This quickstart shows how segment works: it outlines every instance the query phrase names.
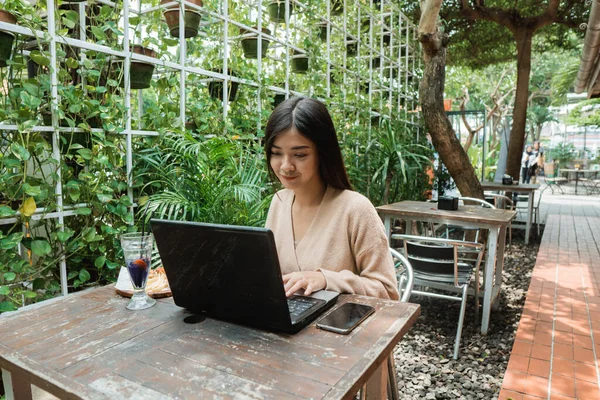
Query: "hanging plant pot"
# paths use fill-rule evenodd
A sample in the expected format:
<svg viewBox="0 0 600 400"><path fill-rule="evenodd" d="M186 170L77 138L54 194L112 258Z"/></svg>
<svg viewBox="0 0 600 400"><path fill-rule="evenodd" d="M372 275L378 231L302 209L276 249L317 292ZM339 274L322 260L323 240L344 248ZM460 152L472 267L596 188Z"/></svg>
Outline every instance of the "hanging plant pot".
<svg viewBox="0 0 600 400"><path fill-rule="evenodd" d="M294 51L290 61L291 65L292 72L304 74L308 71L308 66L309 60L308 56L304 53L299 53L301 52Z"/></svg>
<svg viewBox="0 0 600 400"><path fill-rule="evenodd" d="M132 60L130 67L130 89L145 89L150 87L150 83L154 72L154 64L148 63L141 61ZM133 53L155 58L157 54L154 50L138 45L132 45L132 51ZM120 87L124 87L124 80L121 72L123 64L123 60L114 61L115 67L115 75L119 77Z"/></svg>
<svg viewBox="0 0 600 400"><path fill-rule="evenodd" d="M15 35L9 32L0 31L0 67L7 67L7 61L10 60L12 52L12 47L15 39ZM3 10L0 10L0 22L4 22L12 24L16 24L17 20L16 17L7 11Z"/></svg>
<svg viewBox="0 0 600 400"><path fill-rule="evenodd" d="M258 59L258 37L257 33L247 30L243 28L240 28L240 33L243 37L241 41L243 51L246 58L253 59ZM270 41L270 40L263 37L262 41L261 54L261 58L265 58ZM268 28L262 28L262 32L270 36L271 32ZM254 29L258 29L256 26Z"/></svg>
<svg viewBox="0 0 600 400"><path fill-rule="evenodd" d="M208 87L209 93L211 97L216 99L223 100L223 81L212 81L208 83ZM228 81L227 90L228 97L228 101L234 101L236 97L238 90L239 82ZM237 76L229 68L227 75L234 77ZM221 73L223 69L217 68L219 69L213 69L210 71Z"/></svg>
<svg viewBox="0 0 600 400"><path fill-rule="evenodd" d="M144 89L150 87L150 82L151 82L154 70L154 64L137 61L132 61L130 69L130 85L131 89ZM157 54L154 50L138 45L133 45L133 53L134 53L154 58L156 58Z"/></svg>
<svg viewBox="0 0 600 400"><path fill-rule="evenodd" d="M380 116L372 116L371 119L371 125L374 126L379 126L380 118Z"/></svg>
<svg viewBox="0 0 600 400"><path fill-rule="evenodd" d="M331 2L330 11L331 15L336 16L342 15L344 10L344 5L343 0L331 0Z"/></svg>
<svg viewBox="0 0 600 400"><path fill-rule="evenodd" d="M184 38L191 38L197 36L198 32L198 28L201 20L201 13L197 10L186 6L184 14ZM163 15L168 26L171 36L179 38L180 4L173 4L164 11ZM191 3L200 7L204 6L202 0L187 0ZM161 0L161 4L171 3L174 0Z"/></svg>
<svg viewBox="0 0 600 400"><path fill-rule="evenodd" d="M284 101L285 101L286 97L286 95L284 94L275 94L273 98L273 107L275 108Z"/></svg>
<svg viewBox="0 0 600 400"><path fill-rule="evenodd" d="M387 45L389 45L391 41L391 34L389 33L384 33L382 37L383 39L383 43Z"/></svg>
<svg viewBox="0 0 600 400"><path fill-rule="evenodd" d="M374 58L370 60L370 68L372 69L376 69L380 68L381 62L381 57L374 57Z"/></svg>
<svg viewBox="0 0 600 400"><path fill-rule="evenodd" d="M286 4L285 0L275 0L268 3L267 9L271 22L278 23L286 23ZM291 17L294 7L293 1L289 0L289 16Z"/></svg>
<svg viewBox="0 0 600 400"><path fill-rule="evenodd" d="M358 44L356 40L349 36L346 37L346 42L347 56L350 57L355 57L357 54Z"/></svg>
<svg viewBox="0 0 600 400"><path fill-rule="evenodd" d="M323 43L327 41L328 31L328 23L325 21L323 21L319 23L318 22L317 27L319 31L318 35Z"/></svg>

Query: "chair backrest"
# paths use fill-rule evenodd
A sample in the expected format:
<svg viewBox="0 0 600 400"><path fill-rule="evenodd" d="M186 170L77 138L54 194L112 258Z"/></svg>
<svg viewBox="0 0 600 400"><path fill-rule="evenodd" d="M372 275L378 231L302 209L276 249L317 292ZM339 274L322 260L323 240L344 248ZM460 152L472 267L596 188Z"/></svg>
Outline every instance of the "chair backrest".
<svg viewBox="0 0 600 400"><path fill-rule="evenodd" d="M414 274L412 266L408 260L400 253L394 249L390 247L390 252L394 260L398 282L398 289L401 296L400 302L408 302L411 296L413 286L414 278Z"/></svg>
<svg viewBox="0 0 600 400"><path fill-rule="evenodd" d="M479 204L483 207L495 209L496 207L492 204L484 200L478 198L466 197L459 197L459 200L463 201L463 204L465 204L465 201Z"/></svg>
<svg viewBox="0 0 600 400"><path fill-rule="evenodd" d="M483 254L483 244L475 242L418 236L401 234L394 237L403 241L405 253L406 257L410 263L415 274L422 274L442 276L446 277L453 276L455 285L459 287L458 280L459 248L463 251L467 249L477 250L477 255L476 266L479 267Z"/></svg>
<svg viewBox="0 0 600 400"><path fill-rule="evenodd" d="M454 275L454 249L452 246L442 245L420 241L412 241L406 240L405 243L406 254L413 267L416 271L432 274L437 274Z"/></svg>
<svg viewBox="0 0 600 400"><path fill-rule="evenodd" d="M510 210L514 210L514 204L513 200L509 198L510 197L501 194L491 193L486 192L485 195L488 198L492 199L495 207L498 208Z"/></svg>

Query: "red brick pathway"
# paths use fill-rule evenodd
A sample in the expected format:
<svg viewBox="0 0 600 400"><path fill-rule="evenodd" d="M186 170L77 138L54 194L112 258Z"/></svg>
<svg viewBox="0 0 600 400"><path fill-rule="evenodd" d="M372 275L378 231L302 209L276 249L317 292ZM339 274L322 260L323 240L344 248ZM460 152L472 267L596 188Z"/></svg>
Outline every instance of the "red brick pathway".
<svg viewBox="0 0 600 400"><path fill-rule="evenodd" d="M561 215L548 215L544 233L522 315L498 400L564 399L600 400L600 219L595 212L587 213L569 212Z"/></svg>

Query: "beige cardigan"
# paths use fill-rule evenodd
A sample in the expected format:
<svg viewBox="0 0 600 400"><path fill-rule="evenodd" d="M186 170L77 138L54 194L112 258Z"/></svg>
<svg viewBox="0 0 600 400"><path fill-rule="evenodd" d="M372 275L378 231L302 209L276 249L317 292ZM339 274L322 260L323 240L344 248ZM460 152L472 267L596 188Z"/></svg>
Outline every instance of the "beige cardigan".
<svg viewBox="0 0 600 400"><path fill-rule="evenodd" d="M299 271L320 271L325 275L328 290L384 298L399 299L395 271L383 225L374 207L367 198L356 192L349 190L340 190L328 187L321 204L311 224L301 241L295 247L292 223L292 205L294 198L293 191L286 189L280 191L273 197L265 226L273 231L281 267L283 274Z"/></svg>

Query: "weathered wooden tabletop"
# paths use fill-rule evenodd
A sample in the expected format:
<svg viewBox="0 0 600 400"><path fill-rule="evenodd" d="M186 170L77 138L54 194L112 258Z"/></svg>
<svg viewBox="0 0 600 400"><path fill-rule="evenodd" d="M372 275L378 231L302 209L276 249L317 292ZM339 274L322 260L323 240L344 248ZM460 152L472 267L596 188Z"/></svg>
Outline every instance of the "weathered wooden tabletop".
<svg viewBox="0 0 600 400"><path fill-rule="evenodd" d="M485 208L478 206L459 206L457 210L441 210L437 208L437 203L416 201L403 201L377 207L377 211L381 214L388 215L392 215L397 218L403 217L414 220L433 221L442 223L453 222L462 222L478 224L492 224L500 226L506 226L515 217L516 213L510 210Z"/></svg>
<svg viewBox="0 0 600 400"><path fill-rule="evenodd" d="M492 182L482 181L481 186L483 190L492 190L509 192L531 192L536 190L540 188L540 184L526 184L522 183L510 185L504 185L500 183L496 182Z"/></svg>
<svg viewBox="0 0 600 400"><path fill-rule="evenodd" d="M0 314L0 364L5 378L17 392L32 384L60 398L90 399L139 398L150 399L173 398L350 398L383 362L420 314L418 305L358 296L341 296L338 304L349 300L374 305L376 312L347 336L323 331L311 325L296 335L277 334L210 319L197 324L187 324L183 320L189 313L173 304L172 299L162 299L151 309L133 312L125 309L126 299L116 295L111 285L82 292L16 312Z"/></svg>

